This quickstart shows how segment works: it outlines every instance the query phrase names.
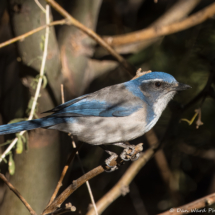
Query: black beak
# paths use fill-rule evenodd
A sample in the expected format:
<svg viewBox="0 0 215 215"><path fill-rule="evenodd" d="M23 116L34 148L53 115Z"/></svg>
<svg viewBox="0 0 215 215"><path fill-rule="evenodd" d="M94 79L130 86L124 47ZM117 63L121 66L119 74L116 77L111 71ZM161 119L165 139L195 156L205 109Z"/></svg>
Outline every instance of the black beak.
<svg viewBox="0 0 215 215"><path fill-rule="evenodd" d="M176 91L181 91L186 90L192 88L191 86L181 83L178 83L178 84L175 88Z"/></svg>

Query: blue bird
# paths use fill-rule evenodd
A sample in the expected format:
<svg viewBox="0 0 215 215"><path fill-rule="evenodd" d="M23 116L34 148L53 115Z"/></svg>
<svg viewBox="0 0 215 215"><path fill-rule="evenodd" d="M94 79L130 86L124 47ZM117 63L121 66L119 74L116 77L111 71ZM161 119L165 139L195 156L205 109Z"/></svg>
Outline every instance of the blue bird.
<svg viewBox="0 0 215 215"><path fill-rule="evenodd" d="M58 106L47 112L51 112L52 114L43 118L26 121L10 124L0 126L0 135L14 133L24 130L31 130L37 128L55 129L69 133L75 136L81 141L94 145L98 145L111 144L120 146L126 149L134 147L123 143L132 140L142 135L148 131L155 125L169 101L173 98L177 91L185 90L191 87L190 86L177 82L175 78L171 75L163 72L151 72L130 81L107 87L93 93L81 96ZM111 156L110 158L105 161L108 165L112 159L117 157L115 153L107 151ZM121 158L126 159L125 155L127 151L123 151Z"/></svg>

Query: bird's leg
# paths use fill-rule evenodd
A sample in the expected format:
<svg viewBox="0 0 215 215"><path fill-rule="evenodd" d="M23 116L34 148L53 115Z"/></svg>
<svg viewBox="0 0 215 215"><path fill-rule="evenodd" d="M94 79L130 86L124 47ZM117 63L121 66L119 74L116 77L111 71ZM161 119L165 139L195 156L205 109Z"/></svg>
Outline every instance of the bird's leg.
<svg viewBox="0 0 215 215"><path fill-rule="evenodd" d="M121 159L125 161L130 161L128 160L134 161L138 159L140 155L140 153L135 154L137 155L131 156L134 154L135 150L135 145L132 145L123 143L119 142L121 143L116 143L112 144L123 148L124 148L123 152L120 155ZM131 151L131 152L128 151L132 150Z"/></svg>
<svg viewBox="0 0 215 215"><path fill-rule="evenodd" d="M109 167L110 167L110 170L108 171L106 169L106 172L110 172L117 170L119 168L116 166L111 166L110 164L112 160L116 160L118 156L117 154L108 150L107 150L105 146L101 145L100 147L111 156L105 160L105 164Z"/></svg>

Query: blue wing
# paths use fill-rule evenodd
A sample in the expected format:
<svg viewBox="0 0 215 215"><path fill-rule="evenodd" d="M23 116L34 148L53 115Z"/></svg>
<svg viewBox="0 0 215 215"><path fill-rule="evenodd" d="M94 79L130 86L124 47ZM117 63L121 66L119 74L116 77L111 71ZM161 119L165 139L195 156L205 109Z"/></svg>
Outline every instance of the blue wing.
<svg viewBox="0 0 215 215"><path fill-rule="evenodd" d="M85 95L72 100L65 103L56 107L48 112L54 112L53 115L61 117L86 116L90 116L111 117L121 117L128 116L135 112L139 109L143 107L140 99L133 95L128 92L122 84L121 85L117 85L105 88L94 93Z"/></svg>
<svg viewBox="0 0 215 215"><path fill-rule="evenodd" d="M55 115L64 117L69 116L91 116L110 117L114 117L112 116L119 117L128 116L140 108L140 106L134 106L132 107L121 104L117 105L118 104L112 104L105 101L88 99L86 98L87 99L79 100L79 101L72 104L61 109L56 111L54 114Z"/></svg>

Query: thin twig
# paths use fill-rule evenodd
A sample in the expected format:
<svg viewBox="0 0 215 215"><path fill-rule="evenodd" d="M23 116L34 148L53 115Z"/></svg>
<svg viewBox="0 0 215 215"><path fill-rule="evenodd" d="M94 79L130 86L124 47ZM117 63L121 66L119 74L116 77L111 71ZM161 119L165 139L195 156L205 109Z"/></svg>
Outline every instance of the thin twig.
<svg viewBox="0 0 215 215"><path fill-rule="evenodd" d="M66 199L76 190L87 181L102 173L106 170L110 170L111 169L107 166L99 166L88 172L76 180L73 181L56 199L56 200L45 209L42 215L46 215L47 214L52 213L57 210ZM119 157L116 161L114 160L111 161L110 165L113 166L117 165L119 166L125 162L120 158ZM142 142L135 147L135 152L132 154L134 155L142 151ZM144 159L148 159L147 158L144 153ZM93 213L95 212L93 208ZM148 153L145 154L148 155ZM98 212L99 214L99 209Z"/></svg>
<svg viewBox="0 0 215 215"><path fill-rule="evenodd" d="M41 10L45 13L46 13L46 10L39 1L40 0L35 0L35 2Z"/></svg>
<svg viewBox="0 0 215 215"><path fill-rule="evenodd" d="M73 205L71 209L66 208L60 209L52 213L51 215L60 215L66 213L72 212L76 211L76 209Z"/></svg>
<svg viewBox="0 0 215 215"><path fill-rule="evenodd" d="M65 85L61 84L61 94L62 104L65 103L64 90L64 86Z"/></svg>
<svg viewBox="0 0 215 215"><path fill-rule="evenodd" d="M169 210L163 213L159 214L160 215L174 215L187 214L192 212L191 209L197 209L207 207L215 203L215 193L209 195L192 202L182 206L180 206L177 208L172 208ZM210 212L213 213L212 211L208 211L210 214Z"/></svg>
<svg viewBox="0 0 215 215"><path fill-rule="evenodd" d="M63 16L73 25L85 33L92 38L99 44L103 47L114 57L126 68L129 73L133 76L135 71L133 67L121 56L106 42L97 34L92 30L88 28L84 25L74 18L65 10L57 3L53 0L46 0L49 4Z"/></svg>
<svg viewBox="0 0 215 215"><path fill-rule="evenodd" d="M18 41L23 40L27 37L32 35L33 34L38 32L48 27L56 25L60 25L67 24L67 23L66 19L61 19L63 20L60 20L52 22L51 23L47 25L48 24L39 27L30 31L26 33L16 37L12 39L6 41L0 44L0 48L4 47Z"/></svg>
<svg viewBox="0 0 215 215"><path fill-rule="evenodd" d="M44 72L46 60L48 47L49 28L50 19L49 18L49 11L50 9L49 5L46 5L46 28L44 50L43 55L40 72L40 76L38 82L35 94L33 101L32 108L31 106L31 111L29 115L28 120L34 119L33 118L36 107L37 101L39 97L40 89L41 89ZM2 161L9 152L14 146L16 143L18 139L19 138L15 138L12 142L4 152L1 156L0 158L0 162L2 162ZM19 135L23 135L26 131L23 131L19 133Z"/></svg>
<svg viewBox="0 0 215 215"><path fill-rule="evenodd" d="M44 74L45 70L45 65L47 56L48 48L49 29L47 26L45 36L44 49L42 61L40 72L40 75L37 86L31 110L29 117L29 121L30 120L33 118L35 109L36 109L37 101L39 97L40 91L42 84ZM49 15L50 17L49 10L50 9L49 5L46 5L46 24L48 25L50 22Z"/></svg>
<svg viewBox="0 0 215 215"><path fill-rule="evenodd" d="M63 180L65 176L70 165L79 149L81 148L82 144L83 143L79 144L77 148L73 150L68 159L66 165L65 165L61 174L61 176L56 187L54 192L49 202L47 207L54 201L60 188L62 185Z"/></svg>
<svg viewBox="0 0 215 215"><path fill-rule="evenodd" d="M172 186L170 186L172 181L174 178L172 173L170 169L166 158L163 150L161 149L159 149L155 154L154 158L158 167L160 171L160 173L164 182L165 183L171 198L173 205L178 205L179 203L180 196L176 189ZM158 145L160 145L160 143L153 129L152 129L145 134L147 140L149 144L149 146Z"/></svg>
<svg viewBox="0 0 215 215"><path fill-rule="evenodd" d="M122 35L116 36L107 36L102 38L110 45L113 46L120 46L120 45L132 43L149 39L155 38L161 36L167 35L181 31L187 29L203 22L209 18L213 17L215 14L215 3L212 3L212 4L208 6L200 11L181 21L176 22L172 24L158 27L150 27L146 29Z"/></svg>
<svg viewBox="0 0 215 215"><path fill-rule="evenodd" d="M1 156L0 159L0 164L2 161L7 155L15 145L18 140L17 136L10 144ZM21 136L27 131L22 131L18 134Z"/></svg>
<svg viewBox="0 0 215 215"><path fill-rule="evenodd" d="M89 193L92 204L95 211L95 214L98 215L98 213L94 198L91 187L89 181L86 181L86 185ZM81 161L78 151L76 154L79 161L80 167L81 165L82 173L85 174L85 172ZM76 149L76 145L74 141L73 140L74 144L74 145Z"/></svg>
<svg viewBox="0 0 215 215"><path fill-rule="evenodd" d="M8 181L4 175L0 173L0 177L7 185L10 189L12 191L13 191L16 196L22 201L25 206L29 211L31 215L36 215L36 213L31 207L28 203L16 188Z"/></svg>

